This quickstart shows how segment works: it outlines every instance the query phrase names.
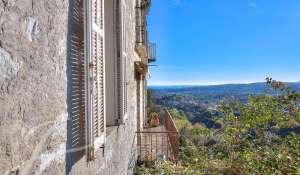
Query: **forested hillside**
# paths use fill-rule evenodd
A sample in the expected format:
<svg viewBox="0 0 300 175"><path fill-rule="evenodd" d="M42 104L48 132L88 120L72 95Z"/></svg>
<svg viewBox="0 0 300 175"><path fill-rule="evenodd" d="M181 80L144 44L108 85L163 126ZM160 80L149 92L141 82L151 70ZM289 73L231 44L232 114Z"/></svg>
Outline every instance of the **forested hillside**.
<svg viewBox="0 0 300 175"><path fill-rule="evenodd" d="M286 84L271 79L267 79L266 86L274 92L270 94L266 93L248 96L246 103L233 98L225 99L215 104L214 114L210 115L210 120L219 127L210 127L207 123L199 121L194 123L186 114L190 111L193 115L197 115L197 103L192 99L189 103L196 103L191 109L196 111L191 111L186 107L177 110L177 103L163 101L167 98L174 99L176 101L189 98L167 94L168 98L160 95L154 97L149 103L149 109L159 111L163 107L169 108L172 115L180 132L180 154L176 163L163 161L156 161L151 163L146 166L137 167L137 174L189 174L193 175L208 174L219 174L238 175L247 174L251 175L255 174L259 175L264 174L270 175L279 174L284 174L296 175L300 174L300 111L299 107L300 95ZM200 104L201 108L205 109L205 105Z"/></svg>
<svg viewBox="0 0 300 175"><path fill-rule="evenodd" d="M192 124L201 123L205 124L208 128L217 128L221 126L213 121L214 117L222 115L223 114L216 110L219 105L225 102L228 103L234 103L239 102L245 104L248 102L249 97L253 97L267 94L271 96L276 96L284 92L279 89L275 89L265 83L253 83L251 84L231 84L225 85L203 86L155 86L149 87L148 94L149 101L156 105L148 105L150 109L147 111L154 111L158 112L157 106L165 107L170 109L175 108L183 114ZM292 89L295 92L300 93L300 83L283 83L288 87Z"/></svg>

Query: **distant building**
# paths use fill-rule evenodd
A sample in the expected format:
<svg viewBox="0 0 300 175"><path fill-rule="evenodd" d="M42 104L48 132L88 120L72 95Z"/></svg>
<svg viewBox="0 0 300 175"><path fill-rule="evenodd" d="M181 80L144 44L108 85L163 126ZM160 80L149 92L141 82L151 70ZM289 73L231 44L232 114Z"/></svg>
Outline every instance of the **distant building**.
<svg viewBox="0 0 300 175"><path fill-rule="evenodd" d="M146 112L146 76L148 72L148 62L155 61L155 44L148 43L146 17L151 0L4 0L0 4L0 170L0 174L96 174L105 175L132 174L133 168L138 157L136 132L141 130L145 124Z"/></svg>

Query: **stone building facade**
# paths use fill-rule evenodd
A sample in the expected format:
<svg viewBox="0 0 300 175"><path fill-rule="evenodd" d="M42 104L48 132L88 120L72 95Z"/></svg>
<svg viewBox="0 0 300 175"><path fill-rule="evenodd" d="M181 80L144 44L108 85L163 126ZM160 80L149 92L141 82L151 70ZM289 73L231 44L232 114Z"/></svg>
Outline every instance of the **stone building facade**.
<svg viewBox="0 0 300 175"><path fill-rule="evenodd" d="M0 5L0 174L89 174L112 175L131 174L137 158L137 144L136 131L141 130L145 122L146 112L146 80L149 54L146 24L146 17L150 4L150 0L1 0Z"/></svg>

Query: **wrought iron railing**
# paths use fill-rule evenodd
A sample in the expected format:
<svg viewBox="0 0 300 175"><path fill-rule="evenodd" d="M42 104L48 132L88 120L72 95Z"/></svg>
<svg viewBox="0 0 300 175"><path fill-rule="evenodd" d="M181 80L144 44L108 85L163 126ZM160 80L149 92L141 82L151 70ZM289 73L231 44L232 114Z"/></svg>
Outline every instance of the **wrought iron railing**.
<svg viewBox="0 0 300 175"><path fill-rule="evenodd" d="M138 141L138 147L139 161L148 161L160 159L161 160L166 160L175 161L176 159L176 155L174 151L173 152L172 147L170 143L170 136L175 138L178 134L177 132L161 131L141 131L137 133L139 138Z"/></svg>
<svg viewBox="0 0 300 175"><path fill-rule="evenodd" d="M177 156L179 149L179 134L178 130L170 113L166 109L164 120L165 118L164 125L167 131L174 132L178 133L176 134L168 134L169 136L170 144L172 148L172 150L175 156L176 154Z"/></svg>
<svg viewBox="0 0 300 175"><path fill-rule="evenodd" d="M176 161L178 153L179 147L179 134L174 122L169 112L167 111L166 110L164 117L164 124L158 127L154 128L149 128L142 131L137 131L138 157L139 161L148 161L160 159L163 160Z"/></svg>
<svg viewBox="0 0 300 175"><path fill-rule="evenodd" d="M157 61L156 60L156 45L157 44L153 43L148 42L148 47L147 51L148 55L148 61L149 63Z"/></svg>

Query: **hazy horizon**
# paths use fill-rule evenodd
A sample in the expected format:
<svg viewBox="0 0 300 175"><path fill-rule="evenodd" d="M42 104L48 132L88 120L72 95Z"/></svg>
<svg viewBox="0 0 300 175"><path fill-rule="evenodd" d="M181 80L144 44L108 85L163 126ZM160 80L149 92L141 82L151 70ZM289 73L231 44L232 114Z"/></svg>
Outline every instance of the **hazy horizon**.
<svg viewBox="0 0 300 175"><path fill-rule="evenodd" d="M266 83L262 81L258 82L233 82L223 83L207 84L148 84L148 86L208 86L223 85L240 85L238 84L243 85L251 84L260 83ZM296 80L298 81L284 81L284 83L300 83L300 81Z"/></svg>

